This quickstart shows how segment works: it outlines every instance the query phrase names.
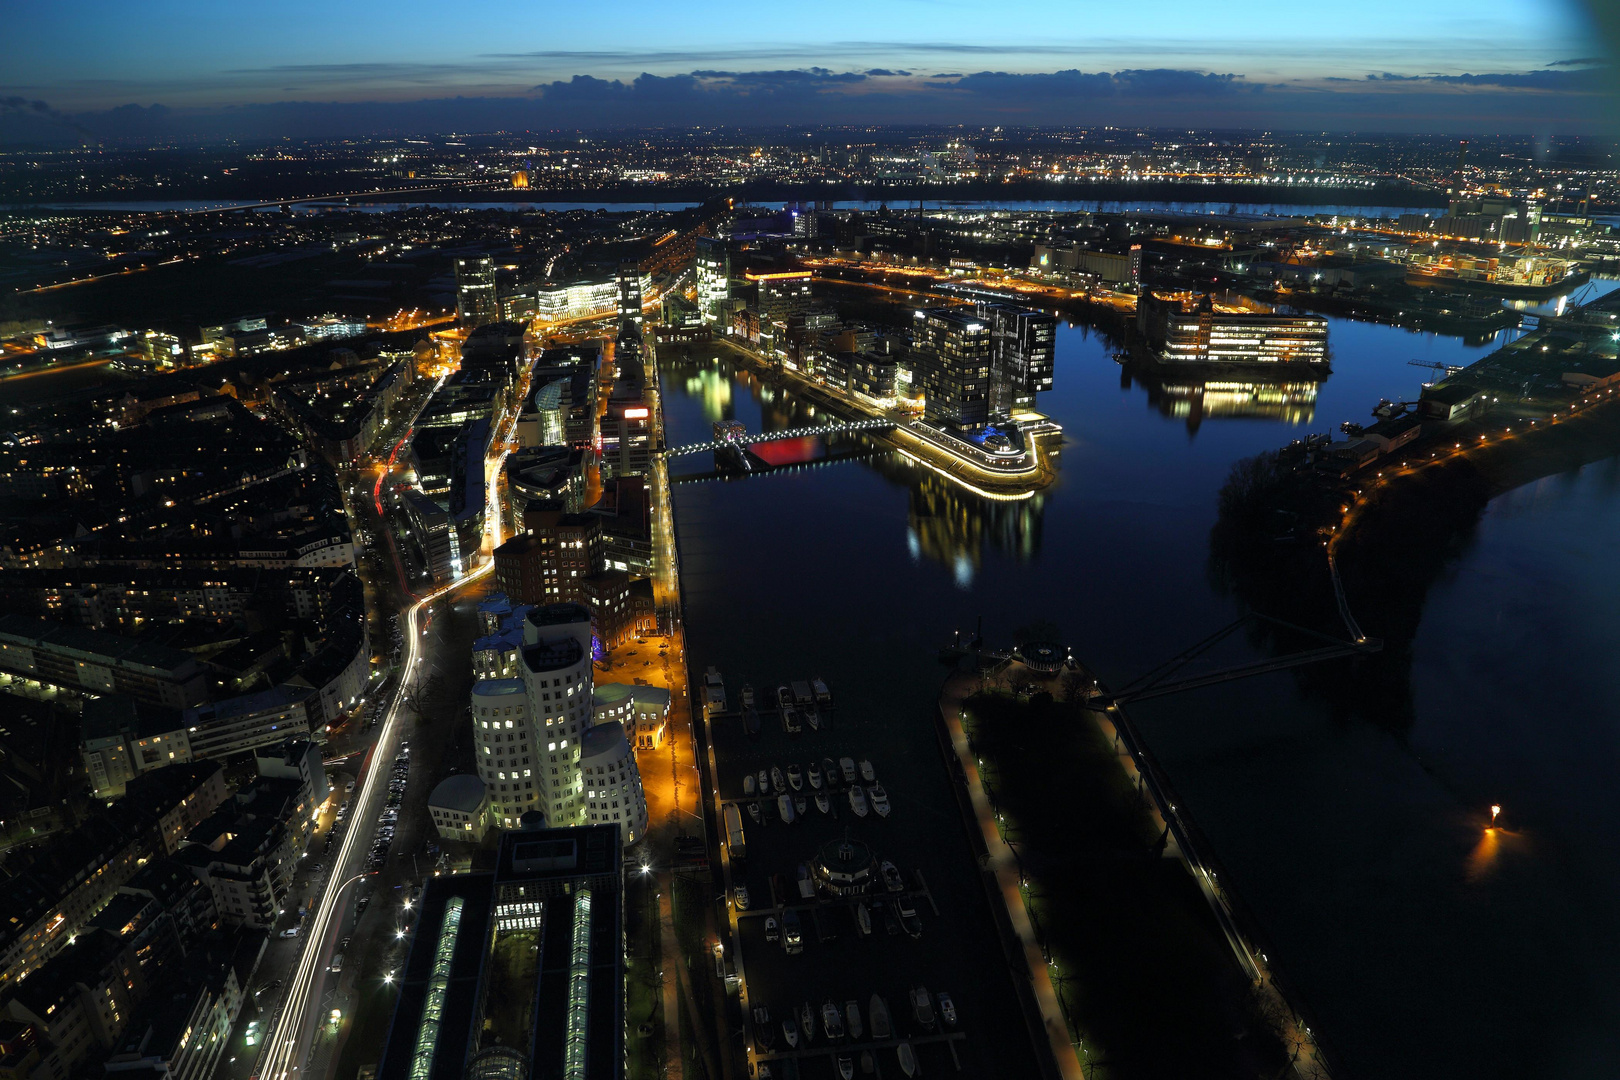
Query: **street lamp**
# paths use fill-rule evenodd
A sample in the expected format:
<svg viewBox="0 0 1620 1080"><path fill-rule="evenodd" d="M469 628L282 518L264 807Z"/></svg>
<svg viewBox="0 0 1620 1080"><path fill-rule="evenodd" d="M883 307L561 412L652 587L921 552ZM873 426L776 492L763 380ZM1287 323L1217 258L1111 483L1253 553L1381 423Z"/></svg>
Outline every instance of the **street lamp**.
<svg viewBox="0 0 1620 1080"><path fill-rule="evenodd" d="M1491 815L1491 823L1490 827L1494 829L1502 807L1498 804L1494 804L1490 807Z"/></svg>

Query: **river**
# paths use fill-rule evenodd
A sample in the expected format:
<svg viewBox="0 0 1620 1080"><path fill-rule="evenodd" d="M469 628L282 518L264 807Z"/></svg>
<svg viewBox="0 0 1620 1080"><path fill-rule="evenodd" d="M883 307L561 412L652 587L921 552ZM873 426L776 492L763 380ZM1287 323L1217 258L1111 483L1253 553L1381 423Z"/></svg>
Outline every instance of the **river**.
<svg viewBox="0 0 1620 1080"><path fill-rule="evenodd" d="M1272 960L1308 1008L1342 1077L1586 1077L1620 1070L1620 1004L1615 985L1620 880L1611 851L1620 811L1612 780L1619 734L1613 707L1620 600L1620 473L1610 461L1498 498L1445 580L1435 584L1415 651L1415 726L1406 732L1331 718L1329 705L1302 697L1288 672L1140 704L1132 710L1194 819L1211 840L1238 896L1262 924ZM934 650L980 617L992 644L1037 619L1056 623L1077 655L1117 686L1240 615L1205 571L1218 490L1234 460L1367 415L1379 398L1412 398L1429 372L1408 361L1463 365L1496 347L1395 328L1330 319L1334 373L1318 388L1261 391L1143 385L1111 360L1109 343L1081 325L1059 330L1056 385L1039 403L1066 429L1059 482L1026 502L991 504L887 454L742 479L683 482L674 489L692 659L741 681L790 668L824 674L840 696L916 735L915 769L940 769L926 722L941 676ZM669 444L706 439L713 420L737 418L752 431L806 421L810 412L788 394L701 352L661 368ZM1483 825L1492 801L1504 804L1507 830L1487 837ZM708 463L686 458L674 472L702 472ZM1237 641L1222 662L1255 655Z"/></svg>

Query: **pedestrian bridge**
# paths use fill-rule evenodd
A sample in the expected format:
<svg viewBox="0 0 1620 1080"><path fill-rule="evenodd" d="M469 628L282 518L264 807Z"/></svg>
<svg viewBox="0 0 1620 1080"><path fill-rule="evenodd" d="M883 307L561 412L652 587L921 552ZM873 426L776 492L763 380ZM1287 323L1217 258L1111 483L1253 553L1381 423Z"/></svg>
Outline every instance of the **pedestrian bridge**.
<svg viewBox="0 0 1620 1080"><path fill-rule="evenodd" d="M742 449L763 443L814 436L823 436L864 431L891 430L895 425L894 421L886 419L866 419L819 426L785 429L756 434L744 433L728 438L667 448L661 452L666 459L706 452L718 451L729 447Z"/></svg>

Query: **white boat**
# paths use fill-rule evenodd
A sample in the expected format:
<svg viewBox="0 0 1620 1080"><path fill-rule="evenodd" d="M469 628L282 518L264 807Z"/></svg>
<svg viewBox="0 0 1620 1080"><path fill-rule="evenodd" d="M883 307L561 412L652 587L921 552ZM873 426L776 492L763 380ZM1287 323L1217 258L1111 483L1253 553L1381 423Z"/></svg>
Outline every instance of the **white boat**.
<svg viewBox="0 0 1620 1080"><path fill-rule="evenodd" d="M848 1055L839 1055L836 1060L838 1070L841 1080L853 1080L855 1074L853 1059Z"/></svg>
<svg viewBox="0 0 1620 1080"><path fill-rule="evenodd" d="M860 785L853 785L848 792L848 798L852 811L859 817L867 817L869 810L868 803L864 791Z"/></svg>
<svg viewBox="0 0 1620 1080"><path fill-rule="evenodd" d="M870 998L868 1014L872 1035L875 1040L887 1040L891 1035L891 1028L890 1019L886 1004L881 996L875 994Z"/></svg>
<svg viewBox="0 0 1620 1080"><path fill-rule="evenodd" d="M757 790L757 780L753 774L749 774L745 776L743 784L745 796L754 796Z"/></svg>
<svg viewBox="0 0 1620 1080"><path fill-rule="evenodd" d="M892 861L884 860L880 865L880 874L887 890L896 893L904 891L904 881L898 869Z"/></svg>
<svg viewBox="0 0 1620 1080"><path fill-rule="evenodd" d="M779 708L787 708L793 704L793 698L790 690L784 683L776 688L776 694Z"/></svg>
<svg viewBox="0 0 1620 1080"><path fill-rule="evenodd" d="M811 706L806 706L802 714L812 730L819 730L821 718L818 710Z"/></svg>
<svg viewBox="0 0 1620 1080"><path fill-rule="evenodd" d="M916 1075L917 1064L913 1050L909 1042L902 1041L897 1047L897 1056L900 1069L908 1078Z"/></svg>
<svg viewBox="0 0 1620 1080"><path fill-rule="evenodd" d="M856 911L858 927L862 936L870 936L872 932L872 924L870 912L865 902L858 902Z"/></svg>
<svg viewBox="0 0 1620 1080"><path fill-rule="evenodd" d="M825 791L819 792L815 795L815 802L818 810L824 814L831 813L831 807L830 798Z"/></svg>
<svg viewBox="0 0 1620 1080"><path fill-rule="evenodd" d="M766 769L761 769L757 774L757 789L761 795L769 794L770 788L768 775Z"/></svg>
<svg viewBox="0 0 1620 1080"><path fill-rule="evenodd" d="M831 702L831 695L828 686L823 680L818 677L812 680L811 686L817 702L826 704Z"/></svg>
<svg viewBox="0 0 1620 1080"><path fill-rule="evenodd" d="M840 758L839 765L845 783L853 783L856 778L856 766L853 759L847 756Z"/></svg>
<svg viewBox="0 0 1620 1080"><path fill-rule="evenodd" d="M875 781L875 771L869 759L862 758L859 763L860 772L862 777L867 783L871 783Z"/></svg>
<svg viewBox="0 0 1620 1080"><path fill-rule="evenodd" d="M750 684L744 684L741 688L741 702L744 708L753 708L755 705L755 692Z"/></svg>
<svg viewBox="0 0 1620 1080"><path fill-rule="evenodd" d="M811 763L807 769L807 778L812 788L816 790L821 790L823 783L821 769L815 763Z"/></svg>
<svg viewBox="0 0 1620 1080"><path fill-rule="evenodd" d="M763 824L763 816L759 802L750 802L748 805L748 810L751 818L758 824Z"/></svg>
<svg viewBox="0 0 1620 1080"><path fill-rule="evenodd" d="M806 1001L800 1006L799 1019L801 1028L807 1043L813 1039L814 1031L814 1015L811 1005Z"/></svg>
<svg viewBox="0 0 1620 1080"><path fill-rule="evenodd" d="M776 790L780 792L786 790L786 785L782 771L779 767L772 766L770 770L770 778Z"/></svg>
<svg viewBox="0 0 1620 1080"><path fill-rule="evenodd" d="M785 732L792 733L799 733L802 729L798 711L790 705L782 709L780 714L782 726Z"/></svg>
<svg viewBox="0 0 1620 1080"><path fill-rule="evenodd" d="M873 810L881 817L887 817L891 809L890 803L885 790L881 785L873 784L869 790Z"/></svg>
<svg viewBox="0 0 1620 1080"><path fill-rule="evenodd" d="M851 1039L859 1039L863 1032L861 1017L857 1000L851 999L845 1002L846 1027Z"/></svg>
<svg viewBox="0 0 1620 1080"><path fill-rule="evenodd" d="M834 1001L827 999L822 1007L822 1017L823 1031L829 1040L842 1039L844 1032L843 1018L840 1009Z"/></svg>
<svg viewBox="0 0 1620 1080"><path fill-rule="evenodd" d="M796 820L796 814L792 798L786 794L778 795L777 806L782 822L790 824Z"/></svg>
<svg viewBox="0 0 1620 1080"><path fill-rule="evenodd" d="M781 1027L785 1041L790 1048L796 1047L799 1040L798 1031L791 1016L782 1021Z"/></svg>
<svg viewBox="0 0 1620 1080"><path fill-rule="evenodd" d="M707 670L705 677L705 703L711 713L726 711L726 695L723 680L716 668L711 666Z"/></svg>
<svg viewBox="0 0 1620 1080"><path fill-rule="evenodd" d="M787 774L789 785L794 791L799 791L803 789L803 773L796 762L788 767Z"/></svg>
<svg viewBox="0 0 1620 1080"><path fill-rule="evenodd" d="M794 803L797 811L801 816L808 810L808 801L802 796L794 797Z"/></svg>

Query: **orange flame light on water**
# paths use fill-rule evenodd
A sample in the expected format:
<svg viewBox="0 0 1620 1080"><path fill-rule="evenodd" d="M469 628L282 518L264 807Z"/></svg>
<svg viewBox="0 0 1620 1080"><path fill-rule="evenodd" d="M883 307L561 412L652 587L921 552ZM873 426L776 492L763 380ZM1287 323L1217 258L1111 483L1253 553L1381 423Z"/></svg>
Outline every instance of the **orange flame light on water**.
<svg viewBox="0 0 1620 1080"><path fill-rule="evenodd" d="M1494 867L1500 851L1502 832L1494 827L1488 827L1484 831L1480 839L1468 857L1466 879L1471 883L1479 881Z"/></svg>

